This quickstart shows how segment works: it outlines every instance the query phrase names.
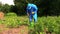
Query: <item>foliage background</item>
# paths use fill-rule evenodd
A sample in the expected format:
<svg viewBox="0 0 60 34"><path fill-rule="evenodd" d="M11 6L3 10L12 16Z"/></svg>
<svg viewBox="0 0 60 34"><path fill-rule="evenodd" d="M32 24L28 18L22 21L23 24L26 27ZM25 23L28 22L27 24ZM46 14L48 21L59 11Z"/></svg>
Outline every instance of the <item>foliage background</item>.
<svg viewBox="0 0 60 34"><path fill-rule="evenodd" d="M59 16L60 14L60 0L19 0L14 0L14 4L16 5L7 5L9 4L2 5L1 1L0 4L0 11L2 11L6 13L10 12L14 12L18 15L26 15L26 9L28 3L29 3L33 3L37 5L38 9L38 16L48 16L46 15L51 16ZM27 1L29 2L27 3L26 1Z"/></svg>

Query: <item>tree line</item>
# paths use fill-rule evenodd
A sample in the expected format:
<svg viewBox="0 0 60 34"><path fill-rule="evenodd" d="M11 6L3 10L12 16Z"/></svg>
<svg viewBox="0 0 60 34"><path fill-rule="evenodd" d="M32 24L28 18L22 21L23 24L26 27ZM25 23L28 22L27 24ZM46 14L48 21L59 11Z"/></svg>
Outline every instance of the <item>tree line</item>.
<svg viewBox="0 0 60 34"><path fill-rule="evenodd" d="M59 16L60 14L60 0L14 0L14 5L15 3L14 7L13 5L4 4L6 5L1 6L2 4L0 2L0 12L1 10L4 11L6 13L10 12L14 12L18 15L26 15L26 8L28 3L33 3L37 5L38 9L38 16Z"/></svg>

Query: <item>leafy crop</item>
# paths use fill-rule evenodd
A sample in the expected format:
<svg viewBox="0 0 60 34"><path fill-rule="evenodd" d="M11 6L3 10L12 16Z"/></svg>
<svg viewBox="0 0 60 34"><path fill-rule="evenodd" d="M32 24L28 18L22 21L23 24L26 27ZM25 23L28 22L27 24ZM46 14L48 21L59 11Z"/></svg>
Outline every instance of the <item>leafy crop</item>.
<svg viewBox="0 0 60 34"><path fill-rule="evenodd" d="M38 17L38 21L39 22L35 23L35 26L33 30L35 31L33 32L36 32L38 34L39 33L43 33L44 34L44 30L46 29L46 31L51 32L53 32L57 34L60 34L60 15L59 17L53 16L55 17L49 16L47 17ZM24 24L29 25L29 21L27 17L21 16L5 16L5 20L0 20L0 24L3 24L7 27L12 27L10 28L15 27L19 27L19 26Z"/></svg>

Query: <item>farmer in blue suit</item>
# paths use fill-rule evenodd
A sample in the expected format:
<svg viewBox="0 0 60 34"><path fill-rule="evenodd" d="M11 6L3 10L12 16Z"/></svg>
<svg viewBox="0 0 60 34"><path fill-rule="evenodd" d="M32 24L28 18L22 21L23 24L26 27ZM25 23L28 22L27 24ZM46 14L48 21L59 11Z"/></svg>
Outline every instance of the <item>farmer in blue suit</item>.
<svg viewBox="0 0 60 34"><path fill-rule="evenodd" d="M36 5L34 4L28 3L27 8L27 14L29 17L30 24L32 22L32 18L34 18L34 21L36 24L37 20L37 11L38 9Z"/></svg>
<svg viewBox="0 0 60 34"><path fill-rule="evenodd" d="M30 26L31 28L34 27L34 22L33 24L32 19L33 17L35 24L37 21L37 13L38 9L36 5L34 4L28 3L27 8L27 15L29 16Z"/></svg>

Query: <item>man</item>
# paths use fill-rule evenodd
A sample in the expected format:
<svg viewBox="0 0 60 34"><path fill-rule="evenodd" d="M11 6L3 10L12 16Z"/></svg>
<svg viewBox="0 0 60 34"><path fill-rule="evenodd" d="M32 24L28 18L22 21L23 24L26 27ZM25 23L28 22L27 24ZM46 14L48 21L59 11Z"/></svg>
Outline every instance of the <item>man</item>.
<svg viewBox="0 0 60 34"><path fill-rule="evenodd" d="M27 14L29 17L30 24L32 22L32 18L34 18L34 21L36 24L37 20L37 11L38 9L36 5L34 4L28 3L27 10Z"/></svg>
<svg viewBox="0 0 60 34"><path fill-rule="evenodd" d="M37 11L38 9L36 5L34 4L28 3L27 8L27 14L29 17L30 27L31 29L34 28L34 22L33 24L32 19L33 17L35 24L37 21Z"/></svg>
<svg viewBox="0 0 60 34"><path fill-rule="evenodd" d="M27 8L27 15L29 16L30 26L31 28L34 27L34 23L32 22L32 18L34 18L34 21L36 24L37 20L37 11L38 9L36 5L34 4L28 3Z"/></svg>

